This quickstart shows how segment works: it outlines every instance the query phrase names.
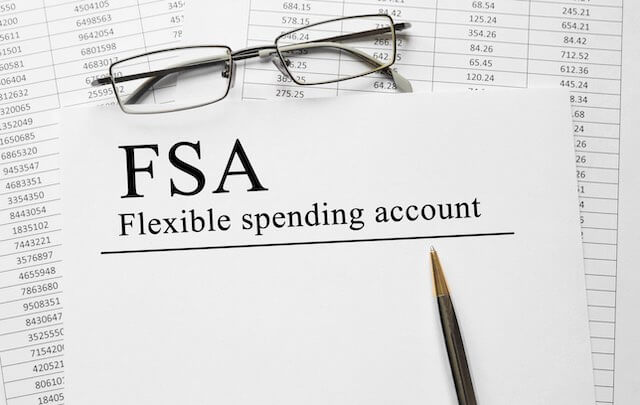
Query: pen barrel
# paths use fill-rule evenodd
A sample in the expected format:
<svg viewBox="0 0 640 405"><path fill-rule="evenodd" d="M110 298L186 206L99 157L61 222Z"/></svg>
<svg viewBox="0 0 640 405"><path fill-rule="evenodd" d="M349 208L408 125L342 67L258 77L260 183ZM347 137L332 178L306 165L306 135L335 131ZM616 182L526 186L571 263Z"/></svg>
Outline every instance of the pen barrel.
<svg viewBox="0 0 640 405"><path fill-rule="evenodd" d="M455 387L458 399L459 405L476 405L477 403L462 338L453 305L449 295L437 297L444 338Z"/></svg>

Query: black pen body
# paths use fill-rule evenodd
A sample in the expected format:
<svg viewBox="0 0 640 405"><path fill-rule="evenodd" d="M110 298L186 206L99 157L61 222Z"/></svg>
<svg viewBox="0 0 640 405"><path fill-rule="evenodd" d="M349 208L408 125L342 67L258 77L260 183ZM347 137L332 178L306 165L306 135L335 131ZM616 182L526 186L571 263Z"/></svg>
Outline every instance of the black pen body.
<svg viewBox="0 0 640 405"><path fill-rule="evenodd" d="M437 299L444 338L459 404L462 405L476 405L477 403L464 347L459 327L450 295L437 296Z"/></svg>

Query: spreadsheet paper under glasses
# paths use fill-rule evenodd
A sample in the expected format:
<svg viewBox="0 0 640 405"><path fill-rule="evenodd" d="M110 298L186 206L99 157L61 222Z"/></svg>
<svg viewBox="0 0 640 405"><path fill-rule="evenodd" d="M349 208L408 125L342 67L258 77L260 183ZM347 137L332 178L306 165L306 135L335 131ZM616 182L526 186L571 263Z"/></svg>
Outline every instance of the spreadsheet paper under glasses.
<svg viewBox="0 0 640 405"><path fill-rule="evenodd" d="M199 107L217 102L225 98L234 84L234 67L236 62L254 58L272 61L281 74L280 80L303 86L328 84L356 78L377 72L391 79L400 92L412 92L411 83L391 67L396 61L396 32L411 28L409 23L395 23L391 16L380 14L343 17L308 25L280 34L271 45L251 47L235 51L224 45L189 46L150 52L117 61L110 66L108 75L93 81L92 86L111 85L121 108L125 113L145 114L177 111ZM320 61L339 61L340 68L332 74L314 72L308 66ZM158 100L166 100L169 92L171 102L158 103Z"/></svg>

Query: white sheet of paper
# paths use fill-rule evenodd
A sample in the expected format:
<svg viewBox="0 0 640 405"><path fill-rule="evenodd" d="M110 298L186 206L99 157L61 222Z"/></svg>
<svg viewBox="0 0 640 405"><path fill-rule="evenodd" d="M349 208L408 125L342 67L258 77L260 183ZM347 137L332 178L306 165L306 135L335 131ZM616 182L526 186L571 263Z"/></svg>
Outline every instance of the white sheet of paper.
<svg viewBox="0 0 640 405"><path fill-rule="evenodd" d="M253 46L273 45L275 38L282 33L308 24L342 16L382 13L390 14L398 22L411 22L412 28L400 34L396 69L411 81L416 92L560 86L571 90L574 143L583 231L583 241L596 393L598 405L609 405L614 402L614 381L629 381L637 393L628 397L629 402L640 403L640 352L637 309L640 303L640 259L636 254L640 237L632 229L640 229L635 200L624 203L619 197L638 193L637 179L640 172L635 165L640 149L636 134L639 105L633 72L638 72L640 60L637 50L640 35L633 20L639 15L637 1L609 0L573 1L560 0L528 1L498 0L483 3L469 0L327 1L238 0L231 2L202 1L190 4L184 41L192 43L225 43L236 49ZM396 92L387 77L373 75L333 85L302 87L295 85L266 59L239 63L236 86L230 97L246 100L261 99L305 98L375 92ZM317 73L334 74L340 71L341 62L309 61L295 73L310 81ZM615 374L616 365L630 364L620 374ZM616 312L620 305L630 305L619 317ZM617 321L628 319L630 324L617 328ZM624 225L627 229L628 238L617 231ZM626 290L625 298L616 296L619 288ZM381 44L370 44L382 52ZM616 393L616 401L627 395ZM619 362L615 357L619 350L622 358Z"/></svg>
<svg viewBox="0 0 640 405"><path fill-rule="evenodd" d="M493 94L380 96L314 100L303 103L224 103L183 113L146 117L126 116L116 110L77 111L63 120L67 270L65 277L67 400L70 404L158 404L195 403L253 404L456 403L432 290L427 253L430 245L438 247L452 291L480 401L496 405L529 404L593 404L594 398L575 181L569 107L563 90ZM194 196L170 195L172 186L184 192L194 191L199 183L170 163L170 149L183 141L200 145L200 154L184 143L177 147L175 156L205 174L203 190ZM146 172L135 173L135 190L128 188L125 146L138 145L132 165L153 168L153 178ZM229 193L216 193L231 156L231 172L248 170L239 155L231 153L238 140L257 178L231 173L222 186ZM453 203L454 219L425 218ZM326 202L328 225L314 226L313 204L318 204L322 224ZM191 210L206 219L212 209L214 232L203 222L189 217ZM398 222L378 217L380 206L392 211ZM332 211L342 209L347 220L334 219ZM138 198L121 198L128 194L145 195Z"/></svg>

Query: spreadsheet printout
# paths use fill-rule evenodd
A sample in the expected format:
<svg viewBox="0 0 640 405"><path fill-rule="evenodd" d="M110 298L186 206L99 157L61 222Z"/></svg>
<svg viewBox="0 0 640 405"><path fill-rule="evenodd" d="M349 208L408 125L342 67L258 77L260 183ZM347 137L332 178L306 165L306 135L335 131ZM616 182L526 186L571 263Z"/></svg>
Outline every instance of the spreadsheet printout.
<svg viewBox="0 0 640 405"><path fill-rule="evenodd" d="M127 56L172 45L181 38L184 0L97 0L93 1L45 0L2 0L0 4L0 178L2 198L0 204L0 363L1 367L0 402L12 405L54 405L64 403L64 297L63 261L60 254L61 244L60 182L58 160L57 110L63 107L87 104L114 103L113 90L109 87L91 88L90 83L96 78L106 74L110 63Z"/></svg>
<svg viewBox="0 0 640 405"><path fill-rule="evenodd" d="M598 404L614 403L615 334L616 306L618 208L621 110L623 0L499 0L487 1L465 0L241 0L232 2L199 2L189 5L184 39L191 44L227 44L234 49L273 44L276 37L284 32L313 23L342 16L383 13L392 16L398 22L411 22L412 28L398 33L397 71L411 81L415 92L469 89L514 88L560 86L570 89L574 127L578 188L581 217L596 396ZM333 84L314 86L298 86L266 59L238 63L234 90L229 96L241 99L295 99L375 92L396 92L394 82L379 74ZM340 62L314 60L313 68L299 66L296 75L339 74ZM378 119L393 119L393 112L375 112ZM627 41L637 43L637 37Z"/></svg>

